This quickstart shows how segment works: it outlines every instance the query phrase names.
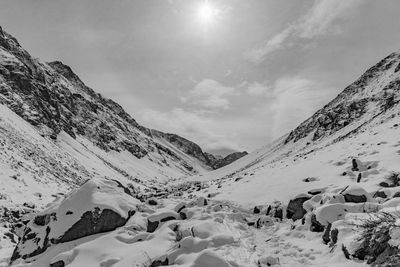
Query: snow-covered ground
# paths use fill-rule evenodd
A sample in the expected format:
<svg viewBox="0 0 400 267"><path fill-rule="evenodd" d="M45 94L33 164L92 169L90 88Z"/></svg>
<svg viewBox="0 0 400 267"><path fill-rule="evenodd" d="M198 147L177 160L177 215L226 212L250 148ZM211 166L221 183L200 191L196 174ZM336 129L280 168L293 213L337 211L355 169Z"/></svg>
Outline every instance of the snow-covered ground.
<svg viewBox="0 0 400 267"><path fill-rule="evenodd" d="M67 104L53 114L58 123L66 123L60 132L39 123L34 103L29 97L24 100L10 88L15 83L0 76L0 84L8 96L1 98L0 115L0 266L28 266L32 267L85 266L115 267L122 266L152 267L161 266L201 267L232 266L363 266L373 263L377 266L400 266L399 254L400 220L400 104L399 94L400 78L400 53L394 53L369 70L333 100L287 135L221 169L210 171L205 164L203 152L185 153L182 145L196 146L186 139L170 143L164 134L153 135L150 130L137 124L114 102L101 98L82 83L68 67L59 62L41 64L5 35L4 39L20 52L18 56L0 49L0 64L27 71L20 60L25 60L57 81L50 89L57 92L56 97L69 97L82 109L88 108L84 99L102 107L98 112L77 112L74 123L67 120L71 113ZM55 111L50 108L38 110L45 113ZM95 131L107 129L103 136ZM14 107L15 101L25 105ZM71 93L83 94L81 98Z"/></svg>

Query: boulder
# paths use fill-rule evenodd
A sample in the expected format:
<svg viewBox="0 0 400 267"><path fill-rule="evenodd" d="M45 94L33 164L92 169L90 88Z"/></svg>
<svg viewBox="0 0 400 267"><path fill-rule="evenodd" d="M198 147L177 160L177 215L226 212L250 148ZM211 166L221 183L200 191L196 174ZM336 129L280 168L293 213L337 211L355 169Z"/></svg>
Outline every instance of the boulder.
<svg viewBox="0 0 400 267"><path fill-rule="evenodd" d="M313 232L323 232L325 227L317 220L316 215L317 214L312 214L311 216L311 220L310 231Z"/></svg>
<svg viewBox="0 0 400 267"><path fill-rule="evenodd" d="M364 190L361 186L355 185L354 185L347 187L341 194L344 196L345 202L359 203L370 202L374 202L374 201L370 194Z"/></svg>
<svg viewBox="0 0 400 267"><path fill-rule="evenodd" d="M106 179L93 179L88 181L79 188L62 198L58 199L43 211L34 216L32 220L28 222L11 258L11 262L21 258L28 259L44 252L51 246L61 243L72 241L88 236L113 230L124 225L136 211L140 201L132 197L121 183L117 181Z"/></svg>
<svg viewBox="0 0 400 267"><path fill-rule="evenodd" d="M345 201L347 202L360 203L367 202L367 200L366 196L362 195L358 195L344 194Z"/></svg>
<svg viewBox="0 0 400 267"><path fill-rule="evenodd" d="M162 222L164 222L172 220L179 220L181 219L181 215L174 211L166 209L162 209L157 212L152 214L147 217L147 232L151 233L155 231Z"/></svg>
<svg viewBox="0 0 400 267"><path fill-rule="evenodd" d="M378 190L378 192L377 190L373 196L374 198L378 197L383 198L387 198L387 194L386 196L385 192L381 191Z"/></svg>
<svg viewBox="0 0 400 267"><path fill-rule="evenodd" d="M289 201L289 203L287 207L287 218L292 220L295 221L302 218L307 212L303 207L303 203L311 198L311 196L306 194L302 194Z"/></svg>

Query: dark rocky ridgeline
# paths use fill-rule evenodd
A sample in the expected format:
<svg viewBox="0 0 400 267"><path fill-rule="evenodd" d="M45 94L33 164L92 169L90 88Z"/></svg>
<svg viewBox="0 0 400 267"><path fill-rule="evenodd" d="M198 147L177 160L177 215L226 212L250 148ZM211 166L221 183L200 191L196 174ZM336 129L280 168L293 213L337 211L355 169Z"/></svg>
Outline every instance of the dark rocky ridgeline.
<svg viewBox="0 0 400 267"><path fill-rule="evenodd" d="M326 136L330 135L359 119L366 113L367 105L375 105L377 108L370 114L369 119L371 119L376 115L387 110L399 102L400 78L395 76L384 86L368 93L364 93L368 85L376 79L378 79L390 72L396 73L400 62L400 53L393 53L382 60L374 66L369 69L356 81L344 89L336 98L319 110L311 117L302 123L295 129L293 130L285 140L285 144L291 141L295 142L313 132L312 140L314 141Z"/></svg>
<svg viewBox="0 0 400 267"><path fill-rule="evenodd" d="M153 137L154 136L165 139L166 140L185 153L197 159L213 169L217 169L228 165L242 157L248 154L246 151L240 152L235 152L228 155L226 157L218 156L203 151L200 146L182 137L175 134L168 133L164 133L156 130L149 130Z"/></svg>
<svg viewBox="0 0 400 267"><path fill-rule="evenodd" d="M242 152L234 152L224 157L220 156L216 156L209 153L205 153L208 159L210 166L214 169L218 169L228 165L241 158L249 154L245 151Z"/></svg>
<svg viewBox="0 0 400 267"><path fill-rule="evenodd" d="M75 139L79 135L86 138L105 151L128 151L137 158L150 157L154 154L160 155L165 158L170 158L183 172L192 173L196 171L193 166L171 147L155 140L154 135L170 142L173 147L195 158L209 166L212 166L211 162L198 145L177 135L163 133L159 131L151 130L138 124L121 106L112 100L105 98L83 83L81 79L74 73L70 67L58 61L43 63L33 57L21 47L17 40L0 28L0 91L0 103L5 104L13 111L38 129L42 135L56 140L62 130ZM160 164L167 166L168 162L163 160L152 159Z"/></svg>

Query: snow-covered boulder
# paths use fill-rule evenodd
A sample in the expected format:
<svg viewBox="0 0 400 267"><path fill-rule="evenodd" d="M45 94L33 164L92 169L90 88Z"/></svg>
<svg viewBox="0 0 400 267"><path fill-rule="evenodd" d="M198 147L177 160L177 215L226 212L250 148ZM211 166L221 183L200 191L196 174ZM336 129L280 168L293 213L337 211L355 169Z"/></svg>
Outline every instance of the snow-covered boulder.
<svg viewBox="0 0 400 267"><path fill-rule="evenodd" d="M118 227L123 226L136 211L140 202L129 194L129 190L117 181L105 179L91 179L84 184L79 188L73 191L63 199L60 199L52 204L43 211L35 215L31 221L27 224L22 237L16 247L11 258L11 261L21 258L28 259L38 255L46 251L50 246L79 239L83 237L114 230Z"/></svg>
<svg viewBox="0 0 400 267"><path fill-rule="evenodd" d="M334 222L339 220L343 220L348 213L366 213L375 212L380 209L380 204L374 203L347 203L343 204L339 203L333 204L327 204L316 209L316 220L323 225L327 225Z"/></svg>
<svg viewBox="0 0 400 267"><path fill-rule="evenodd" d="M373 202L375 201L369 193L365 191L365 189L360 186L356 185L351 185L343 192L342 193L343 197L344 196L346 202L360 203L365 202Z"/></svg>
<svg viewBox="0 0 400 267"><path fill-rule="evenodd" d="M159 211L155 213L148 216L147 221L147 232L151 233L155 231L158 227L160 223L172 220L177 220L181 219L181 217L177 212L167 209L160 209Z"/></svg>

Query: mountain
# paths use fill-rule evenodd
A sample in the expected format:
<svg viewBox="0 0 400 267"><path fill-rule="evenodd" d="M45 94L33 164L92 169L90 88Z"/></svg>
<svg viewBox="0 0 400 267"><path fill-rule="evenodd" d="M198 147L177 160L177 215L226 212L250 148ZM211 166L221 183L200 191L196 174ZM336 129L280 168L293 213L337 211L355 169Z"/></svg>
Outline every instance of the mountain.
<svg viewBox="0 0 400 267"><path fill-rule="evenodd" d="M400 123L399 113L400 89L400 52L394 52L369 69L354 82L343 90L340 94L293 130L267 146L259 149L242 158L228 166L212 172L195 176L191 179L204 181L213 180L215 184L222 187L217 198L228 199L235 197L235 201L239 201L244 204L254 205L262 201L272 201L276 199L287 201L296 195L318 187L325 187L330 184L336 186L345 185L355 180L354 173L345 168L351 164L352 159L358 159L376 163L380 167L375 167L365 174L365 183L369 190L378 189L377 184L392 171L400 171L398 164L394 164L399 158L398 145L400 141L399 137ZM302 181L309 177L314 177L316 182L308 183ZM230 184L237 178L242 179L236 183ZM225 182L228 186L224 188Z"/></svg>
<svg viewBox="0 0 400 267"><path fill-rule="evenodd" d="M87 87L69 67L60 62L41 63L22 49L13 37L1 30L0 35L0 238L0 266L49 267L66 266L148 266L214 267L253 266L400 266L399 220L400 190L400 52L392 53L368 70L330 102L290 132L271 143L249 154L242 152L234 153L224 158L206 153L199 146L184 138L141 126L116 103L103 97Z"/></svg>
<svg viewBox="0 0 400 267"><path fill-rule="evenodd" d="M57 194L64 194L77 187L93 177L110 177L141 188L148 188L184 176L206 172L214 168L206 155L198 145L175 134L168 134L141 126L117 103L104 97L83 83L70 67L59 61L44 63L33 57L22 47L15 38L0 28L0 177L0 207L20 207L24 204L38 208L51 202Z"/></svg>
<svg viewBox="0 0 400 267"><path fill-rule="evenodd" d="M215 156L211 154L207 153L205 153L209 161L209 165L215 170L223 167L230 164L235 161L247 155L249 153L246 151L242 151L244 152L234 152L224 157L220 156Z"/></svg>
<svg viewBox="0 0 400 267"><path fill-rule="evenodd" d="M57 143L68 143L88 149L94 158L100 159L104 164L125 176L133 177L138 176L142 179L156 177L160 179L203 172L212 168L206 155L198 145L177 135L164 133L141 126L115 102L102 96L84 84L71 68L59 61L43 63L29 55L12 36L0 29L0 103L6 106L34 127L47 142L51 140ZM131 162L135 162L151 166L139 173ZM117 156L123 156L125 160L124 164L113 164L118 161Z"/></svg>

